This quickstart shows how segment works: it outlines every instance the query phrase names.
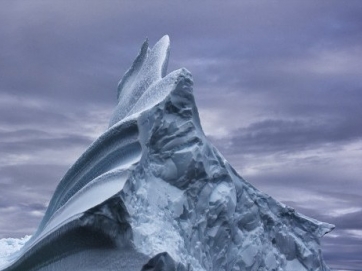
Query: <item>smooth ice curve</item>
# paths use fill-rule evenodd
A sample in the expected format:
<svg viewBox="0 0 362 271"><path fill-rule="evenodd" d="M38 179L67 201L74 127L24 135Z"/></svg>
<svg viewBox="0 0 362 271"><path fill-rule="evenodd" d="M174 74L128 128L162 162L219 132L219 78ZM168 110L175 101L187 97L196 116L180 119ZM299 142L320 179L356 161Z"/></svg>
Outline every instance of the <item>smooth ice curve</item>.
<svg viewBox="0 0 362 271"><path fill-rule="evenodd" d="M131 67L119 82L117 94L118 102L110 121L109 127L83 154L68 171L58 185L37 231L20 251L8 257L6 265L0 268L7 271L46 270L140 270L144 271L193 270L294 270L329 270L323 261L320 249L319 238L330 231L335 226L308 218L259 191L237 174L233 168L208 140L202 130L196 105L192 92L192 76L185 68L166 74L170 43L168 36L163 36L151 50L146 40Z"/></svg>

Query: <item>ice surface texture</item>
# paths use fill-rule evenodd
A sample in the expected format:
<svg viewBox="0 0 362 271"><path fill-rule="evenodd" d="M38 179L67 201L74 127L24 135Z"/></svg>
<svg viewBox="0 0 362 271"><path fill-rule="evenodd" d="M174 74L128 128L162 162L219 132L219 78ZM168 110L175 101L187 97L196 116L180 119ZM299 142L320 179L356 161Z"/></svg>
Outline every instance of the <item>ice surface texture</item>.
<svg viewBox="0 0 362 271"><path fill-rule="evenodd" d="M237 174L233 168L208 140L202 130L192 90L192 76L185 68L166 75L166 70L169 52L169 39L166 35L151 50L145 41L135 61L118 85L118 103L111 118L108 130L95 141L69 170L59 184L37 231L21 250L8 259L8 265L3 267L5 271L48 270L123 270L162 271L211 270L215 271L236 270L329 270L322 259L319 239L334 227L306 217L259 191Z"/></svg>

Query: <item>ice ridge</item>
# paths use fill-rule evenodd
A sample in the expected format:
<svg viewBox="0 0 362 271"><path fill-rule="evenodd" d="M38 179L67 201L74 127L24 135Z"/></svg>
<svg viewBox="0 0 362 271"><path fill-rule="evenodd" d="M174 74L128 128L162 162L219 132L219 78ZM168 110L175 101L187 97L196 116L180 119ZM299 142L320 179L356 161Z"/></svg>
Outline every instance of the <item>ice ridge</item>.
<svg viewBox="0 0 362 271"><path fill-rule="evenodd" d="M271 270L286 271L329 270L322 258L319 239L335 226L306 217L259 191L239 175L205 136L202 130L194 97L192 76L185 68L166 74L170 43L168 36L163 36L151 50L146 39L133 64L118 84L118 103L110 120L109 127L84 153L68 171L58 185L37 231L20 251L10 256L0 269L7 271L114 270L140 271L204 271Z"/></svg>

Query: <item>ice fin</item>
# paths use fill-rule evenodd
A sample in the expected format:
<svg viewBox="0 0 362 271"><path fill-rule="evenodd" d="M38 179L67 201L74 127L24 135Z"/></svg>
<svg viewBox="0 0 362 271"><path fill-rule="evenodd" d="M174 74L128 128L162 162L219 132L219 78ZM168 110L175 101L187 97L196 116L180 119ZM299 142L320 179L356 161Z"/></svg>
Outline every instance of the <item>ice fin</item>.
<svg viewBox="0 0 362 271"><path fill-rule="evenodd" d="M164 77L166 75L168 62L170 45L170 40L168 35L165 35L156 43L152 50L152 55L150 55L150 59L151 63L156 67L155 72L160 73L154 76L156 76L160 78Z"/></svg>
<svg viewBox="0 0 362 271"><path fill-rule="evenodd" d="M118 88L119 98L118 96L119 102L110 120L109 128L110 127L127 116L130 112L136 103L146 90L154 83L162 79L166 74L170 43L169 37L166 35L160 39L151 50L146 50L146 44L143 45L139 57L137 57L133 65L126 74L127 78L120 83Z"/></svg>
<svg viewBox="0 0 362 271"><path fill-rule="evenodd" d="M323 222L320 222L319 228L317 234L318 237L322 237L326 234L332 231L335 227L335 225Z"/></svg>
<svg viewBox="0 0 362 271"><path fill-rule="evenodd" d="M148 39L146 39L142 45L139 53L129 70L125 73L121 80L119 81L117 89L118 90L117 95L118 102L120 99L120 95L123 89L130 89L130 87L134 82L134 81L138 74L142 66L142 65L147 57L149 50L148 44Z"/></svg>

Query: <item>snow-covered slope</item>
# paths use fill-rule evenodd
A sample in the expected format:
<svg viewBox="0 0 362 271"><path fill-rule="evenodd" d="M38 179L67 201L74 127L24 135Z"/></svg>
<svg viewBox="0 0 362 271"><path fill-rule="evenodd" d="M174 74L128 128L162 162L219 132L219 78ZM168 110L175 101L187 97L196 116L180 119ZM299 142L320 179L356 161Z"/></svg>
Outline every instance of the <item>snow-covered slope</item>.
<svg viewBox="0 0 362 271"><path fill-rule="evenodd" d="M215 270L328 270L323 261L318 239L331 230L333 226L306 217L259 191L237 174L231 166L207 139L202 130L192 90L192 76L185 68L166 75L166 70L169 52L169 39L166 35L151 50L145 41L135 61L118 85L118 103L111 118L109 129L94 142L69 170L59 184L37 231L21 250L9 257L7 266L3 266L3 270L125 270L129 271L136 270Z"/></svg>

